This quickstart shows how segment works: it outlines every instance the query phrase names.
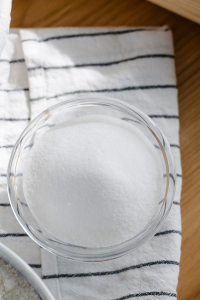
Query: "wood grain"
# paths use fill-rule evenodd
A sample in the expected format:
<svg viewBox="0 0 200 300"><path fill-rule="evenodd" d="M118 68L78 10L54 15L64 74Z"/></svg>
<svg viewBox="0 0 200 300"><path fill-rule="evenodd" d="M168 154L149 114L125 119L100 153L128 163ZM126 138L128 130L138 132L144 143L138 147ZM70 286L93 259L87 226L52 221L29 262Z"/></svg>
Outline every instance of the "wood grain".
<svg viewBox="0 0 200 300"><path fill-rule="evenodd" d="M178 300L200 300L200 187L200 85L199 81L200 77L200 26L153 4L142 0L103 0L99 1L87 0L13 0L12 18L11 27L46 27L69 26L158 26L169 24L173 30L176 61L177 78L179 90L180 132L180 139L183 174L183 186L181 203L182 221L183 230L182 235L182 252L178 290Z"/></svg>
<svg viewBox="0 0 200 300"><path fill-rule="evenodd" d="M193 0L187 1L189 0L175 0L177 1L171 0L147 0L162 7L180 15L197 23L200 24L200 0Z"/></svg>

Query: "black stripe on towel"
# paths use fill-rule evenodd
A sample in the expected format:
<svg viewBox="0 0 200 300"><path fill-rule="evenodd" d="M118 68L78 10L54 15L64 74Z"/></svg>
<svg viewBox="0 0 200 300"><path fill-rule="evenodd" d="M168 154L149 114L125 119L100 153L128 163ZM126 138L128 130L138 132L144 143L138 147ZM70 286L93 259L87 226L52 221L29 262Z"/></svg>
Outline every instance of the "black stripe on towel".
<svg viewBox="0 0 200 300"><path fill-rule="evenodd" d="M31 144L27 145L25 148L24 146L24 150L28 148L32 148L33 146L33 144Z"/></svg>
<svg viewBox="0 0 200 300"><path fill-rule="evenodd" d="M47 42L51 40L56 40L65 39L76 38L89 37L98 36L115 35L127 34L135 32L148 31L157 31L159 30L144 28L139 28L135 29L130 29L118 31L99 32L89 33L70 34L68 35L54 36L39 40L35 39L25 39L20 41L22 42L35 41L40 43L41 42ZM168 29L161 32L164 32L170 30L167 28Z"/></svg>
<svg viewBox="0 0 200 300"><path fill-rule="evenodd" d="M154 296L164 296L173 297L177 297L177 294L175 293L161 292L157 292L153 291L155 292L147 292L134 294L130 294L119 298L113 299L116 300L123 300L127 299L140 297L151 296L151 295Z"/></svg>
<svg viewBox="0 0 200 300"><path fill-rule="evenodd" d="M174 174L169 174L169 177L172 178L174 184L175 186L175 179L173 175Z"/></svg>
<svg viewBox="0 0 200 300"><path fill-rule="evenodd" d="M13 148L15 146L13 145L3 145L5 146L0 146L0 148Z"/></svg>
<svg viewBox="0 0 200 300"><path fill-rule="evenodd" d="M21 121L30 121L30 118L0 118L0 121L4 121L13 122L18 121L16 122Z"/></svg>
<svg viewBox="0 0 200 300"><path fill-rule="evenodd" d="M177 144L170 144L170 147L174 148L172 147L179 148L181 147ZM155 148L159 149L161 148L157 145L154 145ZM165 116L166 116L166 115L165 114ZM168 117L168 116L167 115L167 117Z"/></svg>
<svg viewBox="0 0 200 300"><path fill-rule="evenodd" d="M29 91L29 88L21 88L17 89L11 89L13 90L7 89L0 89L0 92L16 92L25 91Z"/></svg>
<svg viewBox="0 0 200 300"><path fill-rule="evenodd" d="M9 60L11 61L4 59L0 59L0 64L2 62L6 62L10 64L17 63L21 63L25 62L25 59Z"/></svg>
<svg viewBox="0 0 200 300"><path fill-rule="evenodd" d="M181 147L177 144L170 144L170 147L180 148Z"/></svg>
<svg viewBox="0 0 200 300"><path fill-rule="evenodd" d="M174 176L170 173L169 172L169 177L171 177L174 182ZM180 174L176 174L177 177L182 177L182 175ZM167 177L167 174L164 174L163 177Z"/></svg>
<svg viewBox="0 0 200 300"><path fill-rule="evenodd" d="M27 237L28 235L24 233L10 233L6 234L0 234L0 237L4 238L5 237Z"/></svg>
<svg viewBox="0 0 200 300"><path fill-rule="evenodd" d="M41 264L29 264L30 267L35 268L41 268Z"/></svg>
<svg viewBox="0 0 200 300"><path fill-rule="evenodd" d="M156 236L165 235L169 234L174 233L181 235L181 231L175 230L169 230L167 231L159 232L154 235Z"/></svg>
<svg viewBox="0 0 200 300"><path fill-rule="evenodd" d="M18 198L18 202L19 201L21 205L28 207L29 206Z"/></svg>
<svg viewBox="0 0 200 300"><path fill-rule="evenodd" d="M175 119L179 119L179 116L175 115L149 115L150 118L160 118Z"/></svg>
<svg viewBox="0 0 200 300"><path fill-rule="evenodd" d="M180 205L180 203L176 201L173 201L173 204L176 205Z"/></svg>
<svg viewBox="0 0 200 300"><path fill-rule="evenodd" d="M28 68L28 71L31 71L39 69L43 69L46 71L50 70L65 69L77 68L88 67L104 67L118 64L136 60L140 59L153 58L169 58L174 59L174 55L162 54L150 54L148 55L142 55L116 61L100 63L85 63L72 65L60 66L51 66L49 67L39 66Z"/></svg>
<svg viewBox="0 0 200 300"><path fill-rule="evenodd" d="M175 183L175 178L174 177L170 172L169 177L172 178L174 185ZM182 178L182 175L180 174L176 174L176 177L178 177ZM163 177L167 177L167 174L164 174Z"/></svg>
<svg viewBox="0 0 200 300"><path fill-rule="evenodd" d="M62 274L46 275L42 277L42 279L46 279L65 278L70 278L83 277L102 276L112 275L122 273L131 270L138 269L155 265L175 265L179 266L179 263L175 261L163 260L159 261L156 261L140 264L117 270L111 271L98 272L84 273L75 273L71 274L71 273L66 274Z"/></svg>
<svg viewBox="0 0 200 300"><path fill-rule="evenodd" d="M6 173L2 173L1 172L0 177L7 177L7 174ZM21 173L19 173L15 176L17 177L21 177L24 175ZM14 173L10 173L10 177L14 177Z"/></svg>
<svg viewBox="0 0 200 300"><path fill-rule="evenodd" d="M93 90L78 90L70 92L66 92L61 94L53 95L55 96L46 97L47 101L48 100L64 96L69 95L79 94L84 93L100 93L115 92L119 92L135 90L140 90L159 89L169 89L167 88L177 89L177 86L175 85L171 85L168 84L164 85L160 85L142 86L130 86L122 88L105 89ZM40 100L44 98L44 96L43 97L33 98L29 100L31 101L36 101ZM155 117L158 115L153 115L151 116ZM176 118L178 118L177 115Z"/></svg>
<svg viewBox="0 0 200 300"><path fill-rule="evenodd" d="M2 173L1 175L0 173L0 177L7 177L7 174L6 173ZM21 173L19 173L15 176L17 177L21 177L24 175ZM10 173L9 177L14 177L14 173Z"/></svg>
<svg viewBox="0 0 200 300"><path fill-rule="evenodd" d="M177 86L175 85L170 85L166 84L168 85L160 85L142 86L130 86L122 88L105 89L97 90L79 90L71 92L67 92L62 94L54 95L56 96L47 97L47 99L51 99L56 98L62 96L74 94L85 93L96 93L113 92L118 92L134 90L140 90L157 89L164 89L173 88L177 89Z"/></svg>

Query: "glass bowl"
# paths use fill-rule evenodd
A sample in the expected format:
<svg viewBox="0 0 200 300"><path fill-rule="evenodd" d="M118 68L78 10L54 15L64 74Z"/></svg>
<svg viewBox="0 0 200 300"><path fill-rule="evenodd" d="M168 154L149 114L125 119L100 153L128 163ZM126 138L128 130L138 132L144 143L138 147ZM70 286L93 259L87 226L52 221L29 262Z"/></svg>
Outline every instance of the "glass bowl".
<svg viewBox="0 0 200 300"><path fill-rule="evenodd" d="M70 98L69 100L62 102L47 109L36 117L25 129L14 146L9 163L7 176L8 184L8 194L12 209L18 221L27 234L38 244L45 249L55 254L65 258L83 261L103 261L119 257L136 249L152 238L162 225L166 218L169 212L173 202L176 181L174 163L169 144L166 138L156 124L144 113L128 104L118 100L106 97L91 97L86 96L82 97ZM67 243L60 240L48 233L38 222L34 217L29 207L23 192L23 171L26 166L26 160L30 155L33 146L42 136L48 130L58 124L77 117L89 115L95 115L93 114L111 116L132 124L140 129L154 146L157 154L162 163L163 181L161 196L158 200L157 211L151 220L144 229L135 236L125 242L112 246L96 248L83 247Z"/></svg>

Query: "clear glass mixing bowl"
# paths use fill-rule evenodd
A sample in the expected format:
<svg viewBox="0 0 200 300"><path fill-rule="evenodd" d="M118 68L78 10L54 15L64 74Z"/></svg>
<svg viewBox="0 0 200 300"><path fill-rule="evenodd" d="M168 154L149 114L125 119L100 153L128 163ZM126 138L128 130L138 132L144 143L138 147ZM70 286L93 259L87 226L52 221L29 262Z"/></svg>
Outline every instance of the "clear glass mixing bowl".
<svg viewBox="0 0 200 300"><path fill-rule="evenodd" d="M17 141L12 152L8 168L7 178L8 182L8 193L12 209L17 219L27 234L38 244L45 249L57 255L67 258L82 261L102 261L119 257L136 249L152 238L162 225L166 218L171 208L174 196L176 181L174 163L169 144L162 132L158 127L146 114L135 108L121 101L115 99L104 97L91 97L85 96L70 99L53 106L47 109L36 117L26 128ZM82 247L77 245L70 244L58 239L47 232L34 217L29 207L23 192L23 172L26 167L26 161L32 151L32 147L43 135L48 130L58 124L77 117L98 114L106 115L121 119L139 128L147 137L154 146L157 152L158 158L162 161L163 179L162 195L158 201L157 211L151 220L144 229L135 236L123 243L107 247L95 248Z"/></svg>

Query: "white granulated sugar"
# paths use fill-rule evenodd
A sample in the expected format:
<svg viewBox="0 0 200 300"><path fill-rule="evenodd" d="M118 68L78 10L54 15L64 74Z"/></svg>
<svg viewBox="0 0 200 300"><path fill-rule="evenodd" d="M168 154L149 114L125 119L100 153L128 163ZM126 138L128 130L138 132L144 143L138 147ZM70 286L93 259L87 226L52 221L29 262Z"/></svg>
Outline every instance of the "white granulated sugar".
<svg viewBox="0 0 200 300"><path fill-rule="evenodd" d="M10 265L5 262L1 259L0 260L0 299L3 300L9 299L12 300L42 300L33 288L23 276L15 269Z"/></svg>
<svg viewBox="0 0 200 300"><path fill-rule="evenodd" d="M142 132L132 124L112 117L96 115L85 117L80 117L73 121L68 121L49 130L42 137L33 147L23 175L24 179L23 183L24 193L31 211L40 224L50 233L61 240L73 244L89 247L99 247L117 244L131 238L142 230L152 218L158 206L162 183L162 167L154 147Z"/></svg>

